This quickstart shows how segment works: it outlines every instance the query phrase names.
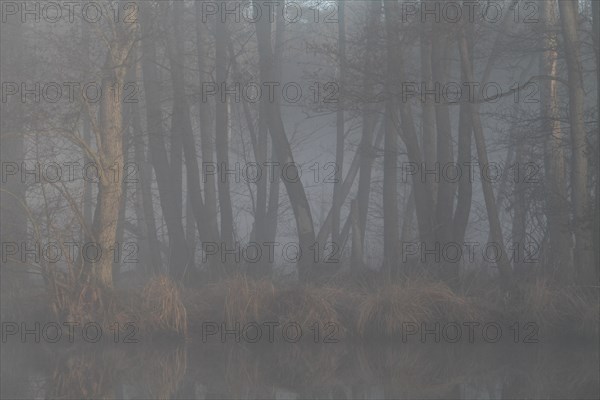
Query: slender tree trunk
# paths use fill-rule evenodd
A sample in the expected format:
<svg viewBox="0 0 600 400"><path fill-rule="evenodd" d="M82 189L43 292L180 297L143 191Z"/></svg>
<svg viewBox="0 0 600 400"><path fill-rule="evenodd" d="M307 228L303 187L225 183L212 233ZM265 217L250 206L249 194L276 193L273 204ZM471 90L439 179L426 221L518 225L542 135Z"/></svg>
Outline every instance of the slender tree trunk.
<svg viewBox="0 0 600 400"><path fill-rule="evenodd" d="M596 1L592 1L593 25L592 34L596 59L596 71L600 71L600 2ZM600 243L600 177L596 179L595 196L594 229L593 227L594 235L593 243ZM596 140L597 146L600 146L600 84L597 84L597 108L596 113L597 117L596 132ZM595 254L596 276L600 277L600 246L595 246ZM600 149L596 148L595 154L597 158ZM596 159L598 163L600 160Z"/></svg>
<svg viewBox="0 0 600 400"><path fill-rule="evenodd" d="M160 244L158 239L151 190L151 165L147 162L144 147L145 143L142 134L141 119L139 111L139 103L132 105L132 120L134 136L134 157L138 180L136 190L136 195L138 198L138 208L142 208L138 212L137 221L140 232L142 232L142 240L144 244L139 246L139 252L144 258L145 262L145 266L150 274L156 274L160 273L162 265L161 259ZM141 77L141 71L138 71L137 78Z"/></svg>
<svg viewBox="0 0 600 400"><path fill-rule="evenodd" d="M469 174L463 174L458 185L458 198L453 222L454 228L453 236L455 241L461 245L464 241L471 208L472 198L472 178ZM468 104L464 102L460 104L458 129L459 133L458 140L458 148L457 163L461 169L471 171L469 165L472 161L472 127ZM467 32L467 44L471 58L468 62L473 66L473 42L474 30L472 24L467 24L465 28ZM467 82L464 70L461 70L461 82Z"/></svg>
<svg viewBox="0 0 600 400"><path fill-rule="evenodd" d="M559 1L560 14L568 74L569 96L569 117L571 132L572 158L571 178L572 198L574 217L575 247L574 252L577 275L581 282L588 282L593 279L594 269L593 263L594 259L593 252L594 247L592 227L590 192L588 180L588 160L590 147L587 142L584 121L584 99L582 63L581 59L579 37L577 30L578 24L578 1Z"/></svg>
<svg viewBox="0 0 600 400"><path fill-rule="evenodd" d="M203 166L214 167L214 136L213 132L214 122L210 110L209 104L201 97L198 103L200 126L201 153ZM209 173L202 173L202 179L204 186L204 199L206 215L206 224L208 228L216 237L220 237L217 214L216 185L214 175ZM199 85L201 89L204 83L212 82L212 77L206 70L205 58L207 53L204 46L202 31L203 24L196 22L196 38L197 62L199 73ZM201 1L195 1L197 21L202 19Z"/></svg>
<svg viewBox="0 0 600 400"><path fill-rule="evenodd" d="M492 240L498 248L499 254L496 261L499 271L502 284L506 291L512 291L514 287L513 274L504 243L502 231L492 186L490 181L485 175L486 168L489 164L484 136L477 103L473 101L470 105L471 120L475 141L480 169L481 180L484 197L490 228L490 233ZM470 63L471 58L466 38L463 33L459 40L459 45L462 67L469 82L474 82L474 77L473 70Z"/></svg>
<svg viewBox="0 0 600 400"><path fill-rule="evenodd" d="M119 179L122 186L122 193L119 208L118 220L116 238L115 242L113 246L118 256L113 258L113 276L118 278L121 268L122 258L122 252L124 245L125 222L127 209L127 200L128 184L129 178L125 176L127 170L124 166L120 173ZM123 154L124 158L123 162L123 166L127 165L129 161L130 125L130 120L131 116L129 107L125 106L123 108L123 119L124 123L123 132Z"/></svg>
<svg viewBox="0 0 600 400"><path fill-rule="evenodd" d="M182 34L179 29L183 19L183 3L176 0L173 4L173 40L169 48L171 71L171 78L174 93L173 116L173 128L178 131L182 138L183 152L185 158L187 191L189 191L189 198L185 201L190 203L200 238L203 241L215 240L215 236L206 222L207 218L201 191L200 176L195 139L193 133L189 108L185 92L185 77L183 65L184 59Z"/></svg>
<svg viewBox="0 0 600 400"><path fill-rule="evenodd" d="M315 242L315 232L309 204L304 188L300 180L284 179L284 183L293 209L296 222L299 240L299 246L304 255L300 259L298 265L299 276L301 280L309 280L311 260L307 255L311 247ZM268 101L268 125L277 157L280 164L287 167L288 176L299 176L293 157L280 112L278 96L275 96L274 102ZM271 40L271 24L268 17L260 19L256 26L261 77L262 81L269 81L274 75L274 61Z"/></svg>
<svg viewBox="0 0 600 400"><path fill-rule="evenodd" d="M221 239L227 248L232 248L233 240L233 214L230 193L229 176L223 173L225 169L234 169L229 164L228 104L227 99L221 92L221 97L216 99L216 152L218 165L221 172L218 176L217 184L218 190L219 205L221 218ZM226 82L227 76L226 35L228 35L226 24L216 17L215 22L216 64L216 79L217 85L222 85Z"/></svg>
<svg viewBox="0 0 600 400"><path fill-rule="evenodd" d="M371 176L372 164L375 157L373 145L373 129L375 125L376 117L376 110L372 103L373 101L374 86L373 73L376 63L373 53L376 46L377 33L376 30L381 15L379 2L373 1L368 4L367 36L363 76L363 94L365 98L365 104L362 113L362 136L359 149L361 159L360 166L357 201L359 212L359 227L362 232L361 236L363 247L365 238L367 216L370 196ZM359 254L365 254L362 249Z"/></svg>
<svg viewBox="0 0 600 400"><path fill-rule="evenodd" d="M436 239L440 241L443 245L452 239L452 214L451 210L454 210L454 198L456 190L456 184L449 181L442 174L438 185L435 217L436 221ZM437 131L437 162L441 172L444 167L454 162L452 143L452 125L450 121L450 111L448 105L440 101L435 107L435 116ZM449 45L448 35L449 31L444 24L435 24L434 29L434 37L432 53L432 58L433 80L441 86L448 78L445 70L449 62L447 55L447 49ZM451 276L456 277L458 270L453 270ZM445 265L443 269L449 268L451 266Z"/></svg>
<svg viewBox="0 0 600 400"><path fill-rule="evenodd" d="M342 94L338 100L338 107L336 113L336 149L335 180L333 194L333 200L332 231L332 243L339 245L340 223L340 210L342 206L341 197L341 188L343 180L344 150L345 123L344 118L344 102L343 89L345 85L346 41L345 34L345 0L338 0L338 56L339 86L342 90Z"/></svg>
<svg viewBox="0 0 600 400"><path fill-rule="evenodd" d="M362 231L359 226L358 203L355 198L351 203L351 208L350 217L352 229L352 239L351 260L351 264L352 270L357 271L361 270L363 266L363 256L362 252L363 248L362 242L363 244Z"/></svg>
<svg viewBox="0 0 600 400"><path fill-rule="evenodd" d="M435 112L437 132L437 160L440 176L437 186L437 196L435 218L436 232L435 236L441 247L452 241L453 226L452 222L456 184L445 177L441 172L447 166L454 162L450 114L448 105L440 101L435 107ZM432 66L433 79L441 88L448 79L447 69L449 64L447 53L450 32L445 23L435 23L433 29ZM456 280L458 276L458 264L443 261L440 265L441 269L437 271L440 277L446 280ZM431 90L435 88L427 88Z"/></svg>
<svg viewBox="0 0 600 400"><path fill-rule="evenodd" d="M0 238L3 245L10 242L15 243L19 246L27 241L27 228L28 222L26 214L26 187L18 172L12 176L4 175L5 167L7 172L9 165L20 167L25 159L25 145L22 121L19 117L23 118L25 106L17 96L7 96L0 107L0 158L2 165L2 179L0 179ZM23 37L28 26L19 22L14 24L8 23L2 23L2 43L0 51L2 58L2 68L0 68L0 82L14 82L29 75L29 70L24 75L23 66L28 64L26 54L30 51L28 46L24 45ZM0 263L0 282L2 293L6 294L15 289L15 280L20 283L27 284L28 274L8 274L9 269L23 270L24 266L17 259L13 262L10 258L4 262ZM7 255L3 252L2 259Z"/></svg>
<svg viewBox="0 0 600 400"><path fill-rule="evenodd" d="M524 268L522 253L525 249L526 238L527 196L527 184L524 178L527 172L525 166L526 162L525 146L526 136L524 132L519 132L515 135L516 139L516 143L511 144L516 147L515 152L515 165L517 178L513 188L513 196L512 203L513 207L512 224L512 247L517 246L518 251L518 255L514 261L514 265L516 272L523 273L523 266ZM512 129L517 129L514 125Z"/></svg>
<svg viewBox="0 0 600 400"><path fill-rule="evenodd" d="M156 61L155 37L150 27L153 22L150 3L140 4L141 17L142 41L141 39L143 55L142 59L143 83L145 93L146 115L146 123L148 132L150 157L154 170L158 187L162 212L166 222L169 242L169 269L183 271L187 264L189 251L188 250L181 218L177 218L178 213L176 211L177 203L169 171L169 162L167 156L167 152L163 138L165 137L162 118L162 112L160 104L160 96L161 90Z"/></svg>
<svg viewBox="0 0 600 400"><path fill-rule="evenodd" d="M432 100L431 96L425 96L422 106L422 142L423 158L426 170L434 170L437 157L437 147L435 131L435 104ZM432 71L432 37L433 35L431 22L427 22L423 24L420 36L420 52L422 80L426 87L430 90L434 87ZM435 196L437 192L437 186L436 182L431 182L432 194Z"/></svg>
<svg viewBox="0 0 600 400"><path fill-rule="evenodd" d="M101 99L98 123L95 129L98 147L99 173L98 194L92 229L94 239L97 245L103 252L96 263L86 265L90 277L93 282L102 286L111 287L113 283L112 269L113 265L113 258L109 249L115 246L117 237L117 227L119 219L119 210L122 198L122 172L124 167L122 98L119 91L114 89L123 87L125 77L127 69L126 63L134 42L134 25L126 29L122 27L116 27L114 31L115 37L110 41L103 70L104 75L101 82L104 95Z"/></svg>
<svg viewBox="0 0 600 400"><path fill-rule="evenodd" d="M361 161L362 161L360 152L355 152L355 153L340 190L340 199L343 203L349 194L358 174ZM321 228L318 233L317 238L318 243L323 244L327 238L331 233L331 221L333 213L333 205L332 205ZM384 130L379 127L382 125L381 118L374 131L378 132L375 141L374 147L377 148L380 146L384 136Z"/></svg>
<svg viewBox="0 0 600 400"><path fill-rule="evenodd" d="M383 234L384 246L384 262L385 270L389 276L398 272L396 268L398 257L399 238L398 223L397 182L397 147L396 110L397 106L392 95L388 94L386 98L385 121L384 160L384 171L383 194L384 230ZM384 1L385 13L386 38L387 56L387 88L397 87L395 76L398 55L396 50L398 40L396 32L396 22L398 18L396 4L389 1Z"/></svg>
<svg viewBox="0 0 600 400"><path fill-rule="evenodd" d="M403 100L399 102L400 116L400 135L402 140L405 145L409 162L416 167L416 173L411 175L413 186L415 199L417 219L419 230L419 236L423 245L430 245L433 240L434 209L433 192L431 183L424 179L420 173L423 167L423 158L416 131L410 103ZM400 79L406 79L404 63L401 55L397 64L397 69Z"/></svg>

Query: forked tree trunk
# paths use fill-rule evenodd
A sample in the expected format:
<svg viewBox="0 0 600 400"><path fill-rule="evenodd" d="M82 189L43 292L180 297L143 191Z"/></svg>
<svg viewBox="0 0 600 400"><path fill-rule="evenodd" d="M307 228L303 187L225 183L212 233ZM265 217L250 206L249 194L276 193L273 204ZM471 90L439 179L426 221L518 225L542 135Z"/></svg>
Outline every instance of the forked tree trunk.
<svg viewBox="0 0 600 400"><path fill-rule="evenodd" d="M480 169L481 181L489 224L491 239L498 248L500 253L497 257L496 263L498 267L502 285L506 291L512 291L514 288L514 284L512 271L504 241L493 189L490 180L485 175L485 171L489 164L482 123L479 114L479 110L476 101L472 101L470 105L471 120L475 141ZM469 61L471 58L465 34L461 34L459 40L459 47L462 67L469 82L474 82L474 77L473 70Z"/></svg>
<svg viewBox="0 0 600 400"><path fill-rule="evenodd" d="M150 158L155 173L159 194L162 213L166 223L169 243L169 269L183 270L187 264L189 252L185 238L185 234L182 222L177 213L177 201L171 181L169 162L164 140L165 134L163 126L161 104L161 90L156 58L155 35L151 28L155 17L152 13L151 3L142 3L140 7L141 14L140 19L142 36L141 43L143 53L142 57L143 85L145 93L146 120Z"/></svg>
<svg viewBox="0 0 600 400"><path fill-rule="evenodd" d="M298 263L298 272L301 280L308 280L310 276L310 269L312 262L309 252L315 241L315 232L310 208L304 188L300 180L284 179L284 183L292 206L296 222L300 248L303 253ZM278 162L287 167L287 176L291 177L300 176L295 163L280 112L278 95L273 101L262 99L267 102L267 115L268 125ZM274 76L274 60L271 41L271 26L270 19L265 16L256 24L261 80L265 82L271 81Z"/></svg>

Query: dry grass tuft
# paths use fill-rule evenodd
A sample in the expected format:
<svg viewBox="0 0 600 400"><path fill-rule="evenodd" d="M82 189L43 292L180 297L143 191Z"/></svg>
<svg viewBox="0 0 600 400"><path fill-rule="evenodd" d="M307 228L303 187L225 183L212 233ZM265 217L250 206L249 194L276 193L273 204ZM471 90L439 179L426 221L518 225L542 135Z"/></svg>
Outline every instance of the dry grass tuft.
<svg viewBox="0 0 600 400"><path fill-rule="evenodd" d="M474 320L478 314L477 308L470 299L456 293L444 283L424 280L406 281L401 284L387 284L371 291L362 293L357 309L356 328L358 336L367 336L377 333L389 337L402 333L402 324L406 322L416 323L437 321Z"/></svg>
<svg viewBox="0 0 600 400"><path fill-rule="evenodd" d="M265 279L255 280L239 274L230 279L223 282L225 295L224 302L224 319L228 325L232 325L236 323L245 324L251 322L255 322L259 323L269 320L272 316L272 307L275 296L275 288L271 280Z"/></svg>
<svg viewBox="0 0 600 400"><path fill-rule="evenodd" d="M51 310L56 317L63 318L70 321L77 321L82 325L89 322L97 323L107 328L116 322L127 322L134 319L131 307L125 304L125 296L119 294L114 289L96 285L89 283L74 283L69 286L65 285L55 287L53 295L49 304Z"/></svg>
<svg viewBox="0 0 600 400"><path fill-rule="evenodd" d="M142 292L142 313L144 325L149 329L164 332L173 333L183 336L187 336L188 326L187 312L182 299L179 287L170 279L165 276L159 276L150 280L144 288Z"/></svg>
<svg viewBox="0 0 600 400"><path fill-rule="evenodd" d="M514 307L514 316L522 321L531 321L556 333L577 332L584 336L597 336L599 332L600 306L598 302L598 290L586 290L573 286L559 287L544 279L540 279L522 289L522 297Z"/></svg>
<svg viewBox="0 0 600 400"><path fill-rule="evenodd" d="M275 301L274 308L278 318L282 323L289 322L294 322L299 324L304 330L309 328L318 322L321 328L329 324L334 324L333 327L337 330L335 337L343 337L347 331L342 312L343 308L351 305L352 299L352 295L342 288L327 286L320 286L306 285L278 292Z"/></svg>

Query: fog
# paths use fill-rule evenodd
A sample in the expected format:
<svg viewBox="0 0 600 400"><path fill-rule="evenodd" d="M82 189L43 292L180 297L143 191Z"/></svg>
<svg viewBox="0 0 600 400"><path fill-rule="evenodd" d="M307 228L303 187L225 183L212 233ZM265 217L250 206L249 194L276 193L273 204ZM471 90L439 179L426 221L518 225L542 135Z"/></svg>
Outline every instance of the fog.
<svg viewBox="0 0 600 400"><path fill-rule="evenodd" d="M599 2L558 0L206 1L195 0L7 1L0 2L0 78L1 392L1 398L163 398L186 399L231 398L458 399L599 398L600 263L599 126Z"/></svg>

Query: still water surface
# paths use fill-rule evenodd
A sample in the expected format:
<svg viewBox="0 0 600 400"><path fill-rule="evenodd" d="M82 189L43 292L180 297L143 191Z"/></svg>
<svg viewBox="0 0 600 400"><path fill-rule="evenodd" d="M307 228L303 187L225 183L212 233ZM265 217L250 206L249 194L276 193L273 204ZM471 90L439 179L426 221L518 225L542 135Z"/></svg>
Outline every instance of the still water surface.
<svg viewBox="0 0 600 400"><path fill-rule="evenodd" d="M317 398L340 399L497 399L552 398L599 399L600 395L598 345L589 342L576 345L544 344L451 344L356 343L348 341L331 344L298 343L266 344L204 343L196 338L183 343L94 344L76 345L4 343L1 352L1 398L62 398L66 399L93 398L137 399L169 398L178 399L232 399L243 398L294 399Z"/></svg>

